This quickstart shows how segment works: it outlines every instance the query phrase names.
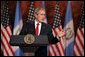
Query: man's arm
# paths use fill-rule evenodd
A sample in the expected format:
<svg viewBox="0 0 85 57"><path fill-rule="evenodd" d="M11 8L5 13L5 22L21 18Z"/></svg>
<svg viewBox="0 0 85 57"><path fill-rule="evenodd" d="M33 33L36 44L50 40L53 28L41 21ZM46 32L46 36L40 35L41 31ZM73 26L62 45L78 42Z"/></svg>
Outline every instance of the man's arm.
<svg viewBox="0 0 85 57"><path fill-rule="evenodd" d="M50 45L51 44L55 44L60 41L60 38L58 36L54 37L52 31L51 27L49 27L48 37Z"/></svg>

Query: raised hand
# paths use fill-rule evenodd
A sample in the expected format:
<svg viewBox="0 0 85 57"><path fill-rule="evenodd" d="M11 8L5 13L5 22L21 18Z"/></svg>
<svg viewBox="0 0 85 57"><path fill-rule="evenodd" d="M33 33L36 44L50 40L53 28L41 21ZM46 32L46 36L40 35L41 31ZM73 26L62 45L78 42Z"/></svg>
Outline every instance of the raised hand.
<svg viewBox="0 0 85 57"><path fill-rule="evenodd" d="M62 36L66 35L66 31L64 31L63 29L59 32L58 36L60 37L64 37Z"/></svg>

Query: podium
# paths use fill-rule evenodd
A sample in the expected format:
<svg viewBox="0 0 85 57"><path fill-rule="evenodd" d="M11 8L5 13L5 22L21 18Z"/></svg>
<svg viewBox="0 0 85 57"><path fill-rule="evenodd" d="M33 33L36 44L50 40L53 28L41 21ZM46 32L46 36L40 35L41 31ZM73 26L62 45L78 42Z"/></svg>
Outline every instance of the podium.
<svg viewBox="0 0 85 57"><path fill-rule="evenodd" d="M10 45L13 46L19 46L23 52L26 57L27 55L30 56L34 56L35 50L36 52L40 45L41 46L45 46L49 45L48 36L46 35L41 35L37 36L37 35L28 34L26 35L12 35L10 41Z"/></svg>

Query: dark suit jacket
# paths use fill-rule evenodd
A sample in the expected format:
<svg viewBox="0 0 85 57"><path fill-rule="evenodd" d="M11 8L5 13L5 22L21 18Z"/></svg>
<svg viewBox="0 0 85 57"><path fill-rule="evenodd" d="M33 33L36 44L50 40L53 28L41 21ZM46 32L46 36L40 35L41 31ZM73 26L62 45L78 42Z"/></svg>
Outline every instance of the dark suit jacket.
<svg viewBox="0 0 85 57"><path fill-rule="evenodd" d="M57 40L57 38L54 38L52 32L51 26L47 24L43 23L42 24L40 34L41 35L47 35L49 40L50 45L51 44L54 44L60 41ZM33 21L28 21L30 22L25 22L20 33L20 35L22 35L31 34L36 35L35 26L35 22ZM47 46L45 46L41 47L43 46L39 47L39 49L35 52L35 56L47 56Z"/></svg>

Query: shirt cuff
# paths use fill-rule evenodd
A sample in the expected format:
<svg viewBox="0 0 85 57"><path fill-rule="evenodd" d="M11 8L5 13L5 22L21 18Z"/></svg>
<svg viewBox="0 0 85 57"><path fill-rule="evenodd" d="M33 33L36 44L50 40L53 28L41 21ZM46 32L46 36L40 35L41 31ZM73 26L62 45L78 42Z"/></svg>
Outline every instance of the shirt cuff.
<svg viewBox="0 0 85 57"><path fill-rule="evenodd" d="M58 40L59 42L61 38L57 36L56 37Z"/></svg>

